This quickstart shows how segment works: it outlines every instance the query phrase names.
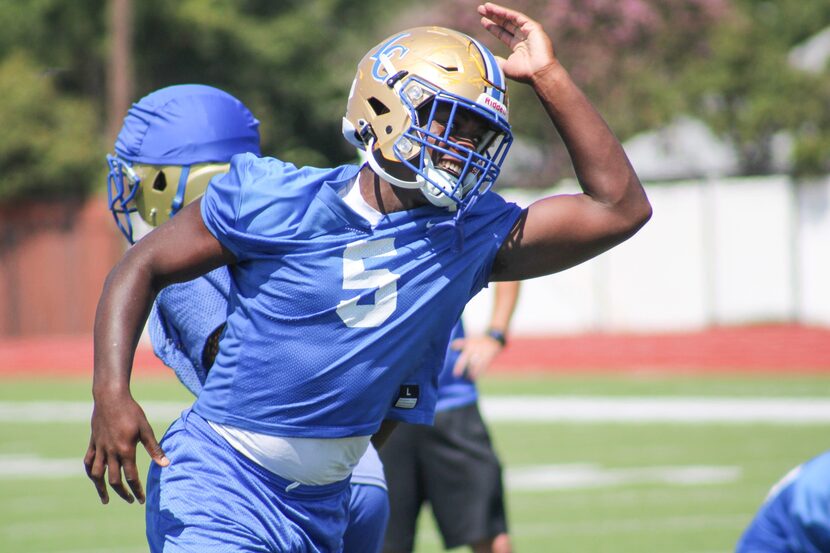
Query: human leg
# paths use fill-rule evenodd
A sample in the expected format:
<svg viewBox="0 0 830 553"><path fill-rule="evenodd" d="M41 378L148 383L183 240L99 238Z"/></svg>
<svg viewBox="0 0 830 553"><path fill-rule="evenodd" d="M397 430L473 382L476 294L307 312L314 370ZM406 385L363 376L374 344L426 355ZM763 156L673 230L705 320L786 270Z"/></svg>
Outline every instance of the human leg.
<svg viewBox="0 0 830 553"><path fill-rule="evenodd" d="M419 464L419 450L424 428L418 425L400 424L398 426L378 452L383 462L389 493L390 509L390 516L384 541L383 551L387 553L410 553L414 547L417 518L424 500Z"/></svg>
<svg viewBox="0 0 830 553"><path fill-rule="evenodd" d="M379 486L362 484L352 484L351 489L352 490L349 508L349 522L343 538L344 548L343 553L379 553L382 549L384 537L390 513L388 492Z"/></svg>
<svg viewBox="0 0 830 553"><path fill-rule="evenodd" d="M492 551L498 553L506 553L511 551L507 528L501 470L501 465L493 449L489 435L476 404L436 413L435 426L422 444L425 490L446 548L452 548L467 544L475 551Z"/></svg>

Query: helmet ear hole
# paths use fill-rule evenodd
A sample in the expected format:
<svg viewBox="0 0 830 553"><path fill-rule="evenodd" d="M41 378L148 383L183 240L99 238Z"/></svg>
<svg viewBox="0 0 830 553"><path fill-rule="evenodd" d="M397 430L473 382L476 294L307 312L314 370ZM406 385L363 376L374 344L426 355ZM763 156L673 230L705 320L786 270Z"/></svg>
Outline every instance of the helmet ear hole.
<svg viewBox="0 0 830 553"><path fill-rule="evenodd" d="M157 174L153 182L152 188L157 191L164 191L167 187L167 183L165 173L162 171Z"/></svg>
<svg viewBox="0 0 830 553"><path fill-rule="evenodd" d="M368 99L368 103L369 103L372 109L377 116L383 115L390 112L390 110L383 102L374 97Z"/></svg>

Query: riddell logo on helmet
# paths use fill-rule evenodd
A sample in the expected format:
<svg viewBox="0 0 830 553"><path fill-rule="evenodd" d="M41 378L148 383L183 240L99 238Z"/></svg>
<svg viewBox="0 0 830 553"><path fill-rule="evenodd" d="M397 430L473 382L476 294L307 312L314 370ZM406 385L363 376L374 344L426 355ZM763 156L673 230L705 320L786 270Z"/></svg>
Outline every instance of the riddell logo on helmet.
<svg viewBox="0 0 830 553"><path fill-rule="evenodd" d="M497 100L490 96L486 94L482 93L479 98L477 103L481 104L497 112L506 118L508 115L508 111L506 106Z"/></svg>

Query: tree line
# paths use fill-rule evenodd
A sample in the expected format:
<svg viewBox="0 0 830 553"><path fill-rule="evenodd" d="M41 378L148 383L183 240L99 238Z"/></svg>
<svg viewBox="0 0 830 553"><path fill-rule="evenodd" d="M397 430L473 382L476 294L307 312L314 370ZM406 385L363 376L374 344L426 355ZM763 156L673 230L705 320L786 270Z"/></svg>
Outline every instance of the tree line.
<svg viewBox="0 0 830 553"><path fill-rule="evenodd" d="M809 71L792 66L791 50L830 24L830 3L792 0L504 0L507 4L538 18L550 32L558 55L622 139L665 124L682 113L702 120L737 149L743 174L762 174L771 171L771 146L776 136L787 135L793 143L793 172L796 176L828 173L830 166L830 70L826 66ZM353 160L354 152L340 136L340 123L356 63L367 49L395 30L422 24L442 24L476 35L500 54L505 54L479 27L474 0L436 0L414 4L400 0L195 0L127 0L131 9L131 54L128 62L133 101L159 87L182 83L204 83L222 88L242 99L260 120L264 152L299 164L328 165ZM107 135L107 76L113 39L109 16L113 5L105 0L9 0L0 4L0 168L0 202L33 197L82 196L104 188L104 154L112 149L112 137ZM527 87L513 87L511 116L516 134L530 143L555 144L548 154L544 177L531 181L546 187L570 172L560 145Z"/></svg>

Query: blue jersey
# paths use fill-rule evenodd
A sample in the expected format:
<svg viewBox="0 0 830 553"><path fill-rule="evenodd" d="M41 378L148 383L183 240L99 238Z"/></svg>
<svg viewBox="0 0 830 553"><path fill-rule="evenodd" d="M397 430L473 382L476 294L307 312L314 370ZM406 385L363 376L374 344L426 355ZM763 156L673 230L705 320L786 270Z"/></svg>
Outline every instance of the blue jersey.
<svg viewBox="0 0 830 553"><path fill-rule="evenodd" d="M179 379L194 395L198 396L202 389L209 369L203 362L205 343L213 332L225 323L227 315L227 307L230 278L227 268L222 267L194 280L166 287L158 296L153 306L148 326L155 353L166 365L172 368ZM375 486L387 490L382 464L374 447L370 444L353 471L350 483Z"/></svg>
<svg viewBox="0 0 830 553"><path fill-rule="evenodd" d="M475 383L465 376L455 376L453 372L455 363L460 355L460 351L448 348L439 378L436 411L444 411L458 408L475 403L479 399ZM465 334L463 324L459 321L453 329L450 339L450 343L456 339L464 338Z"/></svg>
<svg viewBox="0 0 830 553"><path fill-rule="evenodd" d="M830 450L803 464L792 471L776 486L742 536L736 547L736 553L752 553L756 552L779 553L820 553L830 551Z"/></svg>
<svg viewBox="0 0 830 553"><path fill-rule="evenodd" d="M162 290L157 297L151 312L148 328L155 354L168 366L172 368L182 383L197 397L201 391L209 368L204 366L204 349L209 336L224 324L227 318L227 301L230 285L230 276L226 267L222 267L194 280L170 286Z"/></svg>
<svg viewBox="0 0 830 553"><path fill-rule="evenodd" d="M468 300L487 284L495 255L521 211L492 192L483 196L462 220L463 249L455 252L456 234L444 225L454 214L430 205L385 215L375 228L349 208L338 194L358 175L358 165L330 169L298 168L275 159L243 154L233 158L229 174L213 179L202 201L202 216L207 229L236 256L237 263L230 267L231 283L228 320L217 358L193 410L209 420L256 432L281 436L332 438L373 434L384 418L415 423L431 423L435 406L435 389L451 331Z"/></svg>

